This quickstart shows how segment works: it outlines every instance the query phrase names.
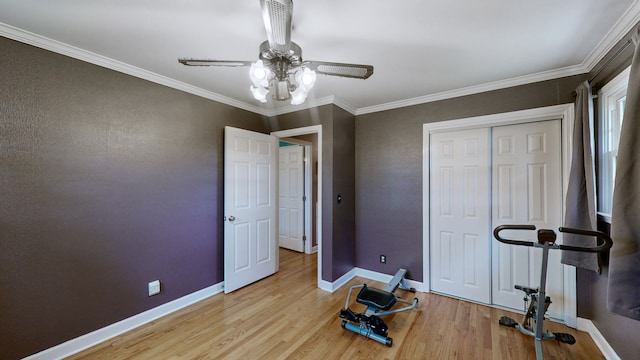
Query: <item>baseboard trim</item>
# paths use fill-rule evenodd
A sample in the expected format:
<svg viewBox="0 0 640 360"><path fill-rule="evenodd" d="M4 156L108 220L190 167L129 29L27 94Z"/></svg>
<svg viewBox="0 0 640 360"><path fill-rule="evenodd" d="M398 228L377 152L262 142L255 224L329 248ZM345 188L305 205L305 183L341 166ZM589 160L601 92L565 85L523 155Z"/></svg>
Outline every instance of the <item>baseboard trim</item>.
<svg viewBox="0 0 640 360"><path fill-rule="evenodd" d="M355 268L355 275L361 277L371 280L386 283L392 279L394 277L391 275L382 273L369 270L360 268Z"/></svg>
<svg viewBox="0 0 640 360"><path fill-rule="evenodd" d="M332 293L334 292L344 285L349 281L356 276L356 268L354 268L333 282L329 282L324 280L320 280L318 284L319 288L323 290L328 291Z"/></svg>
<svg viewBox="0 0 640 360"><path fill-rule="evenodd" d="M365 269L356 268L356 276L358 276L372 280L387 283L392 279L395 274L391 275L377 272ZM413 280L407 279L407 282L410 287L412 287L418 291L424 292L424 285L422 282L418 282Z"/></svg>
<svg viewBox="0 0 640 360"><path fill-rule="evenodd" d="M195 292L180 298L118 322L68 341L25 358L25 360L40 360L61 359L77 353L138 327L200 301L223 291L223 282Z"/></svg>
<svg viewBox="0 0 640 360"><path fill-rule="evenodd" d="M222 282L209 287L118 322L27 357L22 360L37 360L62 359L101 343L119 335L198 302L224 291ZM318 285L322 289L333 293L352 279L357 276L375 281L384 282L390 281L394 276L360 268L354 268L333 282L321 280ZM577 330L584 331L589 334L607 360L620 360L620 358L591 320L577 317ZM409 284L419 291L423 291L423 283L409 280Z"/></svg>
<svg viewBox="0 0 640 360"><path fill-rule="evenodd" d="M596 344L602 353L604 357L608 360L620 360L620 358L604 337L593 323L591 320L577 317L577 330L583 331L588 333Z"/></svg>
<svg viewBox="0 0 640 360"><path fill-rule="evenodd" d="M371 280L386 283L390 281L393 277L393 275L386 274L365 269L355 267L335 281L331 282L321 280L318 285L320 289L331 292L332 293L336 291L356 276L365 278ZM409 285L419 291L424 292L424 283L411 280L407 280Z"/></svg>

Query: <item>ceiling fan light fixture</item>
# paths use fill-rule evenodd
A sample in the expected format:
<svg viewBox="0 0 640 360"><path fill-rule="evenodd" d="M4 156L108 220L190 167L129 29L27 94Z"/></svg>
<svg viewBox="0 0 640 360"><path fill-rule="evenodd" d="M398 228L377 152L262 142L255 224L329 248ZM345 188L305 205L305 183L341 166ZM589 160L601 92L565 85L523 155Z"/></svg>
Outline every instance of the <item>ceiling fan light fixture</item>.
<svg viewBox="0 0 640 360"><path fill-rule="evenodd" d="M279 100L286 100L290 98L290 84L288 80L278 80L280 81L275 81L274 88L275 86L276 95L276 99Z"/></svg>
<svg viewBox="0 0 640 360"><path fill-rule="evenodd" d="M297 89L291 92L291 104L294 105L299 105L305 102L306 98L307 98L308 92L305 91L299 87Z"/></svg>
<svg viewBox="0 0 640 360"><path fill-rule="evenodd" d="M181 64L191 66L219 66L232 67L245 66L250 67L249 76L252 83L250 89L255 99L263 103L267 102L267 93L272 92L271 98L277 101L291 100L294 105L302 104L306 99L316 80L316 72L325 75L352 78L366 79L373 74L373 66L369 65L315 61L303 61L301 47L291 40L293 7L293 0L260 0L264 25L268 39L260 44L258 54L259 60L255 62L246 61L213 60L178 58Z"/></svg>
<svg viewBox="0 0 640 360"><path fill-rule="evenodd" d="M316 79L316 73L308 68L304 68L298 70L295 75L295 78L298 88L302 88L306 93L314 86Z"/></svg>
<svg viewBox="0 0 640 360"><path fill-rule="evenodd" d="M269 79L271 72L269 68L265 67L262 60L257 60L256 62L252 63L249 72L250 78L252 82L255 87L269 87Z"/></svg>
<svg viewBox="0 0 640 360"><path fill-rule="evenodd" d="M250 89L255 99L263 103L267 103L266 95L267 95L269 91L267 88L261 86L255 87L257 86L250 86Z"/></svg>
<svg viewBox="0 0 640 360"><path fill-rule="evenodd" d="M296 85L295 90L291 91L291 105L298 105L304 103L307 97L309 92L313 87L315 83L316 79L316 73L308 68L304 67L306 68L301 68L296 71L294 76L295 84Z"/></svg>

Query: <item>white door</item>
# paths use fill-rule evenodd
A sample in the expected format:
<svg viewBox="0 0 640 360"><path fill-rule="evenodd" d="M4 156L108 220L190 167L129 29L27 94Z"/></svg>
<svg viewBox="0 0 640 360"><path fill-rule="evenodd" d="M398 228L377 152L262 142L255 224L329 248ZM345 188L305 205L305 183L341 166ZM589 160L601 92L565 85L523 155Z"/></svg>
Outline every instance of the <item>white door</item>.
<svg viewBox="0 0 640 360"><path fill-rule="evenodd" d="M224 292L228 293L272 274L278 270L277 231L277 203L276 192L278 147L277 138L273 136L225 126L224 177L224 212L225 216L224 237Z"/></svg>
<svg viewBox="0 0 640 360"><path fill-rule="evenodd" d="M531 224L541 228L557 230L562 222L561 126L560 119L516 125L493 127L493 149L492 204L493 202L492 228L502 224ZM498 305L520 310L523 306L523 292L514 289L515 284L536 288L539 284L542 249L537 248L508 245L493 240L493 302ZM563 270L560 261L560 251L550 250L546 292L553 302L548 312L549 317L563 318ZM504 231L504 237L536 241L535 231Z"/></svg>
<svg viewBox="0 0 640 360"><path fill-rule="evenodd" d="M304 252L304 183L303 170L304 166L303 161L304 156L303 151L304 147L300 145L293 145L289 146L279 147L279 246L285 248L300 252Z"/></svg>
<svg viewBox="0 0 640 360"><path fill-rule="evenodd" d="M433 291L439 292L484 303L491 303L490 272L490 248L491 244L490 215L490 150L489 146L490 132L488 128L432 134L430 142L431 152L430 191L430 226L431 286Z"/></svg>

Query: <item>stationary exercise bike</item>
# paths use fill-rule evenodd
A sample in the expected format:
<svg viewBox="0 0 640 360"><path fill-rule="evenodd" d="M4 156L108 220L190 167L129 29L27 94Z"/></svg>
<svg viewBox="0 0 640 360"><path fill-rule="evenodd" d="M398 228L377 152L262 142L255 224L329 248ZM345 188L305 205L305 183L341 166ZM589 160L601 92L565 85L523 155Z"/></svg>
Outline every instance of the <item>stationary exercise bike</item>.
<svg viewBox="0 0 640 360"><path fill-rule="evenodd" d="M405 290L415 293L415 289L408 286L405 276L407 270L403 269L399 269L384 289L371 288L364 284L352 286L349 291L344 309L341 310L339 316L343 319L341 323L342 328L371 339L391 347L393 342L392 338L388 336L388 327L380 317L382 316L418 308L418 299L414 298L412 302L403 299L395 296L394 292L398 287ZM367 306L366 313L357 313L349 308L352 291L359 288L361 289L356 298L356 302ZM407 306L395 309L390 309L398 302L405 303Z"/></svg>
<svg viewBox="0 0 640 360"><path fill-rule="evenodd" d="M506 316L500 317L499 325L516 328L526 335L535 337L536 360L543 360L543 355L541 341L554 339L569 344L574 344L576 340L571 334L563 333L552 333L543 329L543 323L546 312L552 300L545 292L547 272L548 256L549 249L558 250L588 252L594 253L608 250L612 245L612 239L603 232L561 227L557 230L563 233L568 233L596 237L604 242L596 247L584 247L555 244L557 234L552 230L540 228L537 232L537 243L526 241L508 239L501 237L499 233L504 230L537 230L534 225L502 225L495 228L493 233L495 238L499 241L506 244L542 248L543 252L539 288L535 289L515 284L515 289L523 291L525 295L524 300L526 310L521 324Z"/></svg>

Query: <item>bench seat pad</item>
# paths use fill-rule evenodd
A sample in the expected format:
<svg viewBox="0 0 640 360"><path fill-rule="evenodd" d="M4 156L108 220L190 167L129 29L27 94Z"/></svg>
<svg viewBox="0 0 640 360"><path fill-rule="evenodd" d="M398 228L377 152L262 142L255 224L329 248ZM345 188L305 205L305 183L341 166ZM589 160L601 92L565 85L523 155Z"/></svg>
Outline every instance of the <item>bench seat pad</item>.
<svg viewBox="0 0 640 360"><path fill-rule="evenodd" d="M385 311L390 309L396 302L396 298L393 293L378 289L374 288L370 288L365 286L361 290L358 295L356 301L361 304L383 310Z"/></svg>

